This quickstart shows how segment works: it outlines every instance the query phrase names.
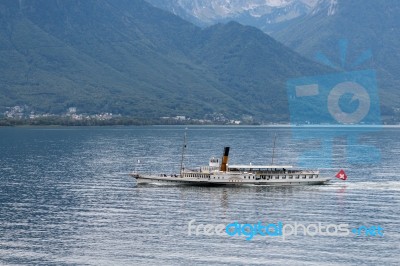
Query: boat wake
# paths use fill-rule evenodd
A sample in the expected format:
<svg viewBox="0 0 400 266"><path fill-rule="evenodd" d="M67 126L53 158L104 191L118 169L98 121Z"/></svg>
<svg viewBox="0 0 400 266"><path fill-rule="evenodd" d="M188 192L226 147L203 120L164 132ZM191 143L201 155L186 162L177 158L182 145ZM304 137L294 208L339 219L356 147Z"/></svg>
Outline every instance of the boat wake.
<svg viewBox="0 0 400 266"><path fill-rule="evenodd" d="M400 191L400 181L381 181L377 182L367 181L361 181L359 182L345 182L347 183L339 182L333 182L327 186L324 186L325 188L330 189L339 189L344 188L352 190L372 190L393 191Z"/></svg>

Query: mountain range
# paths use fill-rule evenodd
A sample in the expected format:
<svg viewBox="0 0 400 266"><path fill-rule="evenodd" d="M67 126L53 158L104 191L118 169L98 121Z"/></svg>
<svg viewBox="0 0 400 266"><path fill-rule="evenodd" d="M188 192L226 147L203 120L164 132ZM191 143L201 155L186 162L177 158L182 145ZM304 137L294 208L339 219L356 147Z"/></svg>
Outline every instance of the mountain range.
<svg viewBox="0 0 400 266"><path fill-rule="evenodd" d="M200 26L204 26L234 20L245 25L250 25L259 28L265 32L270 33L286 27L289 24L305 16L311 12L325 0L145 0L155 6L171 12L179 16Z"/></svg>
<svg viewBox="0 0 400 266"><path fill-rule="evenodd" d="M397 18L400 10L400 2L395 0L383 0L379 1L371 0L309 0L214 0L207 1L197 0L191 1L181 0L146 0L153 4L200 25L206 25L220 21L234 20L244 24L254 26L268 33L274 38L308 59L326 64L340 72L367 69L376 70L381 102L382 115L387 118L400 117L400 89L400 37L400 20ZM362 64L356 64L358 59L369 54L369 60L363 60ZM341 62L341 52L346 54L345 62ZM340 47L340 43L347 43L347 47Z"/></svg>
<svg viewBox="0 0 400 266"><path fill-rule="evenodd" d="M221 113L228 117L234 118L246 115L262 121L285 121L288 117L288 112L285 82L289 78L328 72L330 69L305 58L265 34L261 30L234 22L218 24L205 28L198 27L168 12L157 8L141 0L74 0L64 1L42 0L0 1L0 72L0 112L14 105L27 106L37 113L61 113L70 107L76 107L79 112L93 113L108 112L145 118L179 115L200 118L210 114Z"/></svg>

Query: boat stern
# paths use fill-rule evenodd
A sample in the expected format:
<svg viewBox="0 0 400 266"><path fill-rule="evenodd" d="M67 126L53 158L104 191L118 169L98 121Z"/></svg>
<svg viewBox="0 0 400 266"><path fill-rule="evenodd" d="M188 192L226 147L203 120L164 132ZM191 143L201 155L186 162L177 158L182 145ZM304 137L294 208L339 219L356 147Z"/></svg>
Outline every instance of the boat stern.
<svg viewBox="0 0 400 266"><path fill-rule="evenodd" d="M129 174L130 176L136 179L139 178L139 174L135 172L133 172Z"/></svg>

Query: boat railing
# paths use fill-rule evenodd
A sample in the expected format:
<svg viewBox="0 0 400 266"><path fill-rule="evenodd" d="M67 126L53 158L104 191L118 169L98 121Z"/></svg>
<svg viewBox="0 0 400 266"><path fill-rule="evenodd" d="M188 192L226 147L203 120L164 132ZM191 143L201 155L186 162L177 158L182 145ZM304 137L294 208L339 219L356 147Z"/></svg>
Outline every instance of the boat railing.
<svg viewBox="0 0 400 266"><path fill-rule="evenodd" d="M312 174L319 174L319 171L317 170L311 170L305 169L307 170L282 170L272 171L268 170L262 171L257 171L256 173L257 175L261 174L266 175L287 175ZM245 173L247 173L246 171Z"/></svg>

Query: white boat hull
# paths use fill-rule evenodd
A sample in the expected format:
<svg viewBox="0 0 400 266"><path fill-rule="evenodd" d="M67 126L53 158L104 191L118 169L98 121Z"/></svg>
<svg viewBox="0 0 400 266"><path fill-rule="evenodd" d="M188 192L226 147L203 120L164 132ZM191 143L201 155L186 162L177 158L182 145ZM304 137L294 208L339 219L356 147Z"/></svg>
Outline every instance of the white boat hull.
<svg viewBox="0 0 400 266"><path fill-rule="evenodd" d="M276 180L248 180L235 177L226 178L222 179L200 178L174 177L167 176L147 175L143 175L131 174L136 179L138 184L152 184L175 185L181 185L214 186L291 186L314 185L322 185L328 183L330 179L328 178L302 179L295 180L297 179L290 180L286 179Z"/></svg>

